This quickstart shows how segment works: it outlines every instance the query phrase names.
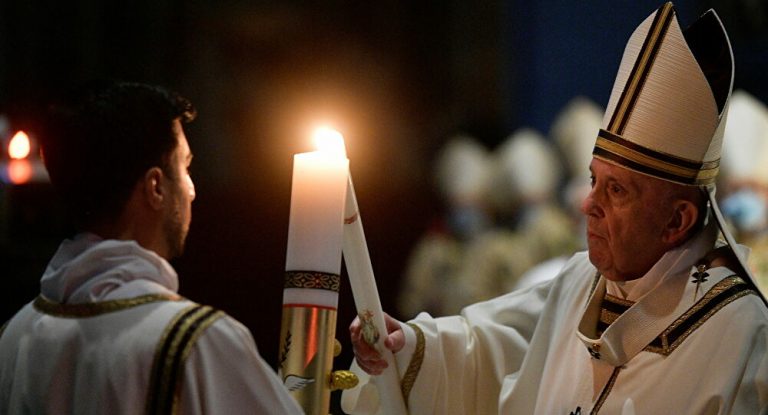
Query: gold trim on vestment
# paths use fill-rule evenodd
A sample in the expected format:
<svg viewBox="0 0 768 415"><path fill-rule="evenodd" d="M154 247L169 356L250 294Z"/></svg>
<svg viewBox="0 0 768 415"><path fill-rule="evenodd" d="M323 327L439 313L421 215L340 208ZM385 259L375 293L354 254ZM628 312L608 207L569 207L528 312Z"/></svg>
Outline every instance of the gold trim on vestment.
<svg viewBox="0 0 768 415"><path fill-rule="evenodd" d="M643 350L664 355L669 355L689 336L713 315L727 305L741 297L751 294L756 294L755 291L747 286L745 281L736 275L733 275L722 280L716 284L697 302L677 319L666 329L659 336L662 345L661 347L649 345ZM707 312L690 325L690 327L673 339L669 338L671 332L681 325L685 323L695 314L706 308L710 308ZM713 304L712 302L719 294L739 285L745 285L744 289L737 291L733 294Z"/></svg>
<svg viewBox="0 0 768 415"><path fill-rule="evenodd" d="M623 299L605 292L600 305L600 313L596 332L599 338L608 327L614 323L624 312L635 304L635 302L629 300ZM603 328L600 323L604 324Z"/></svg>
<svg viewBox="0 0 768 415"><path fill-rule="evenodd" d="M176 314L166 327L157 345L151 373L147 399L147 414L175 414L178 410L178 405L184 369L184 362L198 337L216 320L224 315L224 313L209 306L195 304L185 308Z"/></svg>
<svg viewBox="0 0 768 415"><path fill-rule="evenodd" d="M218 319L224 316L225 312L218 310L211 309L211 313L201 320L190 336L189 335L181 351L181 360L184 362L189 355L196 341L208 327Z"/></svg>
<svg viewBox="0 0 768 415"><path fill-rule="evenodd" d="M750 288L744 280L737 276L733 275L722 280L716 284L697 302L679 317L650 343L642 350L665 355L669 355L690 335L718 311L728 304L748 294L756 294L755 290ZM609 326L619 318L622 313L617 313L601 306L599 322ZM625 306L630 307L636 303L616 297L606 293L603 300ZM725 298L716 298L724 292L738 286L744 286ZM678 334L672 334L676 329L687 323L691 324L686 330ZM707 311L699 317L695 315L703 310ZM693 322L689 322L693 318L698 318Z"/></svg>
<svg viewBox="0 0 768 415"><path fill-rule="evenodd" d="M416 332L417 342L415 351L404 376L401 383L401 389L404 401L407 407L409 395L414 385L424 359L425 347L425 337L423 331L418 325L411 323L406 323Z"/></svg>
<svg viewBox="0 0 768 415"><path fill-rule="evenodd" d="M612 323L616 321L621 314L613 312L603 308L601 308L600 312L600 316L599 320L603 323L604 323L610 326Z"/></svg>
<svg viewBox="0 0 768 415"><path fill-rule="evenodd" d="M606 292L605 296L604 297L604 301L606 301L626 307L630 307L634 305L635 303L636 302L630 300L624 299L621 298L613 295Z"/></svg>
<svg viewBox="0 0 768 415"><path fill-rule="evenodd" d="M612 389L615 383L619 373L621 366L619 367L615 367L606 385L603 389L590 414L592 415L597 414L606 400Z"/></svg>
<svg viewBox="0 0 768 415"><path fill-rule="evenodd" d="M38 311L55 316L69 318L89 317L122 310L133 307L153 302L162 301L181 301L183 298L177 295L159 294L150 294L131 298L89 303L68 304L58 303L47 298L41 294L34 300L33 305Z"/></svg>
<svg viewBox="0 0 768 415"><path fill-rule="evenodd" d="M174 380L170 373L175 355L174 345L178 346L174 336L189 327L190 318L204 311L201 305L193 304L177 313L167 325L156 347L155 356L150 377L147 401L147 415L173 413L172 409L175 405L173 391L168 391L175 389ZM167 412L163 411L163 407L169 408ZM181 323L182 329L178 328Z"/></svg>
<svg viewBox="0 0 768 415"><path fill-rule="evenodd" d="M619 318L624 311L635 304L633 301L628 300L617 297L606 292L601 303L599 321L607 326L609 326ZM617 312L608 308L618 308L622 311ZM598 324L598 333L602 334L600 327ZM609 305L613 304L613 306Z"/></svg>
<svg viewBox="0 0 768 415"><path fill-rule="evenodd" d="M588 293L587 298L586 305L588 305L598 285L601 275L599 271L596 271L593 278L592 284L590 288L589 295Z"/></svg>

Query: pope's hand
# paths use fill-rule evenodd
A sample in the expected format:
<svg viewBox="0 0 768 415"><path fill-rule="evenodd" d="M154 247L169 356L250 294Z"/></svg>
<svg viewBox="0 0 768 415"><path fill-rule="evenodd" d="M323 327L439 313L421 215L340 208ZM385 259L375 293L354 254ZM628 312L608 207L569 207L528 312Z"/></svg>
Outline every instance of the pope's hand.
<svg viewBox="0 0 768 415"><path fill-rule="evenodd" d="M388 365L379 352L365 341L362 334L362 324L358 316L356 317L349 327L351 339L356 360L359 366L366 372L372 375L380 375ZM384 316L388 334L384 341L384 346L395 354L405 346L405 336L402 330L399 322L385 313Z"/></svg>

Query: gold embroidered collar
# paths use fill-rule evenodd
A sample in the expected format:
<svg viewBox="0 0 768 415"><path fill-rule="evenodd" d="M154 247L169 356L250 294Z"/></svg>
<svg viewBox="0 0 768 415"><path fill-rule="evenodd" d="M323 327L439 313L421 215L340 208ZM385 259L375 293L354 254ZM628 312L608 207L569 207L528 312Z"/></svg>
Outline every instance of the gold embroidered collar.
<svg viewBox="0 0 768 415"><path fill-rule="evenodd" d="M158 294L150 294L131 298L89 303L67 304L54 302L41 294L34 300L33 305L40 312L58 317L75 318L90 317L106 313L118 311L153 302L162 301L179 301L184 299L180 295Z"/></svg>

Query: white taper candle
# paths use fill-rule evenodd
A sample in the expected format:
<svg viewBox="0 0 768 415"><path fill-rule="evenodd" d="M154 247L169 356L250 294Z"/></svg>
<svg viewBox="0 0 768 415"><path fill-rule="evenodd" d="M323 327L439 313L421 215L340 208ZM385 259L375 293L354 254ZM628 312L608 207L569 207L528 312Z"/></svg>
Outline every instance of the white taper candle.
<svg viewBox="0 0 768 415"><path fill-rule="evenodd" d="M407 413L400 386L400 379L394 354L383 345L387 334L384 317L365 237L360 214L352 180L350 174L346 196L345 219L343 245L343 256L355 302L358 315L365 324L374 324L370 329L375 329L376 347L382 355L388 365L382 374L373 378L378 388L381 407L384 415L398 415Z"/></svg>

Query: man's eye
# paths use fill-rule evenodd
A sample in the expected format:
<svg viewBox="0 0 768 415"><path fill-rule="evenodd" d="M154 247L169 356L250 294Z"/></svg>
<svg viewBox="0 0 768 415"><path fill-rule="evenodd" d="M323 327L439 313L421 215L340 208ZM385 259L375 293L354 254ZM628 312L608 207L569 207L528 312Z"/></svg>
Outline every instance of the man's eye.
<svg viewBox="0 0 768 415"><path fill-rule="evenodd" d="M610 185L610 191L615 194L619 194L623 192L623 188L620 186L616 185L612 185L611 187Z"/></svg>
<svg viewBox="0 0 768 415"><path fill-rule="evenodd" d="M596 181L594 176L592 174L590 177L590 186L594 188L595 182Z"/></svg>

